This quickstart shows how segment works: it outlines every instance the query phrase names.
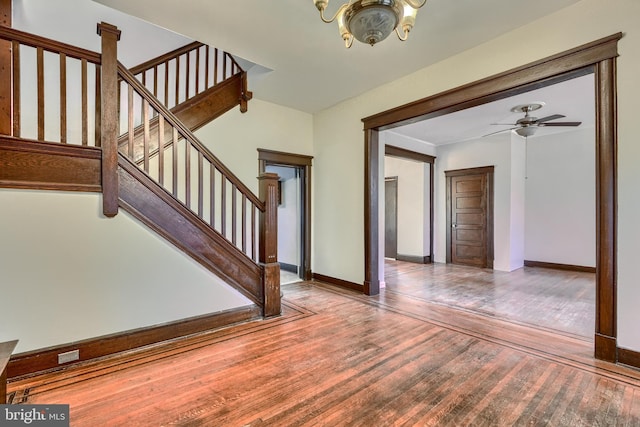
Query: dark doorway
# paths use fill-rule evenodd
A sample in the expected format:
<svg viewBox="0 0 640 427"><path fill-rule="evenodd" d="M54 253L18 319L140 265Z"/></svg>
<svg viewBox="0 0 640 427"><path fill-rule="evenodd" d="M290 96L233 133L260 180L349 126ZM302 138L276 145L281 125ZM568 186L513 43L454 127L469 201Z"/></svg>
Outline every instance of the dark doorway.
<svg viewBox="0 0 640 427"><path fill-rule="evenodd" d="M451 171L445 171L446 181L447 207L447 263L471 266L483 268L493 268L493 167L486 167Z"/></svg>
<svg viewBox="0 0 640 427"><path fill-rule="evenodd" d="M391 177L389 178L385 178L385 258L397 259L398 237L398 177Z"/></svg>

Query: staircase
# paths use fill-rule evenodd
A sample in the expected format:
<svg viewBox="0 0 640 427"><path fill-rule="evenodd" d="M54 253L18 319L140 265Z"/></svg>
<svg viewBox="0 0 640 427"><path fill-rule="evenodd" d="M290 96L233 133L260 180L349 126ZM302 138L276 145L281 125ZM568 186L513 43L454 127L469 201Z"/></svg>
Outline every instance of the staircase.
<svg viewBox="0 0 640 427"><path fill-rule="evenodd" d="M93 52L9 28L0 26L0 42L11 47L11 67L4 67L2 78L10 78L12 107L6 134L0 136L0 187L103 192L103 214L114 217L123 208L250 299L266 317L280 314L279 267L277 263L277 175L265 174L259 177L259 195L255 194L207 149L192 132L235 106L244 112L251 97L246 85L246 74L231 55L198 43L193 43L129 70L117 61L118 28L102 22L97 27L102 40L102 53ZM57 67L57 98L53 104L44 96L51 91L49 78L45 92L45 66ZM21 110L21 89L33 86L37 95L33 113ZM26 74L21 69L21 54L34 56L35 73ZM56 136L46 131L48 122L53 116L58 122ZM33 120L34 126L25 126L26 119ZM36 81L26 81L33 74Z"/></svg>
<svg viewBox="0 0 640 427"><path fill-rule="evenodd" d="M247 111L247 104L253 95L247 89L246 74L230 54L195 41L185 46L129 69L130 73L173 113L189 130L194 131L238 105L243 113ZM135 130L121 135L118 143L121 149L128 145L129 155L139 161L141 158L144 129L141 122L142 115L134 114ZM158 140L158 114L151 110L152 115L149 122L149 139L152 145ZM137 100L122 97L123 86L119 85L120 99L126 103L126 108L131 111L135 105L137 113L141 105ZM172 137L171 133L165 128L164 141L170 141ZM129 129L134 126L130 122Z"/></svg>

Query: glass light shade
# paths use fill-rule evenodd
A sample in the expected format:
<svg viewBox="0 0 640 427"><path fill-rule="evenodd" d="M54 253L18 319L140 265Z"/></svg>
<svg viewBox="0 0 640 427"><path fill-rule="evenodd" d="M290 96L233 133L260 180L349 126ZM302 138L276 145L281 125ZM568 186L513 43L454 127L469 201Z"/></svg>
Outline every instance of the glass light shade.
<svg viewBox="0 0 640 427"><path fill-rule="evenodd" d="M404 31L410 31L414 26L418 10L414 8L407 3L404 3L403 10L403 17L401 22L401 26Z"/></svg>
<svg viewBox="0 0 640 427"><path fill-rule="evenodd" d="M361 42L373 45L383 40L395 29L398 24L398 16L393 7L383 4L370 4L360 8L356 8L346 11L351 13L347 13L345 17L348 30L355 38Z"/></svg>
<svg viewBox="0 0 640 427"><path fill-rule="evenodd" d="M326 8L328 4L328 0L314 0L314 4L318 10L323 10Z"/></svg>
<svg viewBox="0 0 640 427"><path fill-rule="evenodd" d="M537 127L533 126L524 126L526 127L521 127L515 130L517 134L523 137L525 137L532 136L535 132Z"/></svg>

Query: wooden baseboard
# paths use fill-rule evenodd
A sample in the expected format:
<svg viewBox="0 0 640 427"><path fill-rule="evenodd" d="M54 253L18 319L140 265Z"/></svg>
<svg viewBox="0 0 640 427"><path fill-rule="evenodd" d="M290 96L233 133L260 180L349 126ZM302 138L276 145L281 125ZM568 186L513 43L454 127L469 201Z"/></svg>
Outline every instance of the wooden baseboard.
<svg viewBox="0 0 640 427"><path fill-rule="evenodd" d="M596 333L594 338L595 348L595 353L594 355L596 359L603 360L608 362L617 363L617 353L616 338L609 336Z"/></svg>
<svg viewBox="0 0 640 427"><path fill-rule="evenodd" d="M298 268L296 265L280 262L279 263L280 267L282 270L292 272L297 274L298 270Z"/></svg>
<svg viewBox="0 0 640 427"><path fill-rule="evenodd" d="M12 356L7 368L7 378L15 378L50 370L63 369L69 365L114 354L189 335L259 318L261 314L260 308L256 306L246 306L221 312L186 319L161 325L137 329L48 348L17 354ZM79 350L79 360L64 364L58 364L58 354L75 350Z"/></svg>
<svg viewBox="0 0 640 427"><path fill-rule="evenodd" d="M362 285L352 282L316 273L312 273L313 280L319 281L334 285L345 288L358 291L362 293L364 289Z"/></svg>
<svg viewBox="0 0 640 427"><path fill-rule="evenodd" d="M536 267L554 269L568 271L595 273L596 269L595 267L581 266L565 264L554 263L537 261L525 260L524 265L528 267Z"/></svg>
<svg viewBox="0 0 640 427"><path fill-rule="evenodd" d="M399 261L421 264L430 264L431 262L431 257L429 256L421 256L409 255L397 254L396 259Z"/></svg>
<svg viewBox="0 0 640 427"><path fill-rule="evenodd" d="M618 363L627 365L636 368L640 369L640 352L618 347Z"/></svg>

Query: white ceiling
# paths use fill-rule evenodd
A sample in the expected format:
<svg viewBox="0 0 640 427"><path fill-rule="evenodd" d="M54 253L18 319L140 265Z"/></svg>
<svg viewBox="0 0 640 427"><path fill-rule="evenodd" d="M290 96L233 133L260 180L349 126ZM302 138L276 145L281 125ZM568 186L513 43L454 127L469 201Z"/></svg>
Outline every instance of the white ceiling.
<svg viewBox="0 0 640 427"><path fill-rule="evenodd" d="M345 49L335 23L323 24L311 0L238 0L222 1L200 0L94 0L106 5L224 50L258 64L250 80L250 87L256 98L312 113L316 112L478 45L520 26L579 1L571 0L429 0L418 14L416 25L407 42L399 42L393 34L386 40L373 47L355 42L351 49ZM328 12L336 11L342 1L330 0ZM509 119L508 107L502 109L499 119Z"/></svg>
<svg viewBox="0 0 640 427"><path fill-rule="evenodd" d="M567 117L555 120L556 122L573 121L578 121L582 122L579 128L571 127L541 127L537 129L535 136L541 136L595 126L595 85L593 73L584 76L493 102L387 131L398 134L435 146L455 143L478 138L498 131L513 128L507 125L499 126L491 123L515 123L518 119L524 117L524 113L515 113L511 111L513 107L542 101L546 104L540 109L529 114L539 118L557 114L561 114Z"/></svg>

